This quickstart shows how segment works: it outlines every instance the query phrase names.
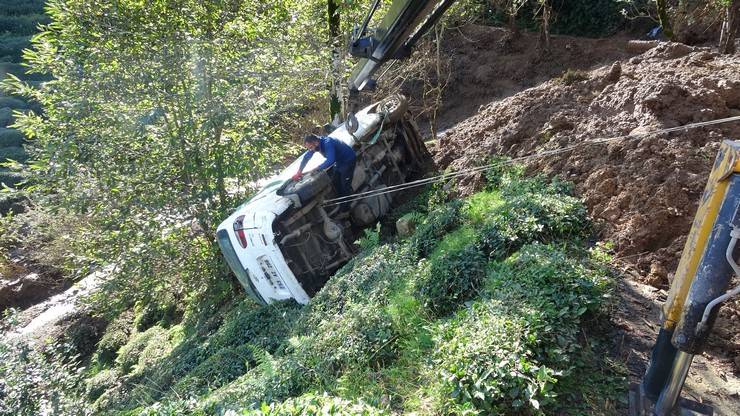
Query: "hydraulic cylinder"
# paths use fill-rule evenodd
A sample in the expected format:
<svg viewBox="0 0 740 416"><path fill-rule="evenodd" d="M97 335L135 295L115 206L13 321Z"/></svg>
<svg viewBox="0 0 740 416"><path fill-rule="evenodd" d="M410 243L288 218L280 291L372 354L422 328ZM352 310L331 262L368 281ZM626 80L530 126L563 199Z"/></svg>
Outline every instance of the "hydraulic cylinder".
<svg viewBox="0 0 740 416"><path fill-rule="evenodd" d="M676 371L675 361L679 351L693 355L703 347L706 336L711 330L711 324L700 333L691 332L689 326L695 326L700 321L706 305L713 299L724 292L732 275L732 270L724 255L730 240L731 223L740 198L740 142L725 140L721 145L694 220L670 289L668 298L662 310L662 325L652 352L650 364L640 388L643 395L651 400L656 400L667 387L670 382L683 384L683 379ZM688 371L687 363L691 363L691 357L685 357L681 353L683 366Z"/></svg>

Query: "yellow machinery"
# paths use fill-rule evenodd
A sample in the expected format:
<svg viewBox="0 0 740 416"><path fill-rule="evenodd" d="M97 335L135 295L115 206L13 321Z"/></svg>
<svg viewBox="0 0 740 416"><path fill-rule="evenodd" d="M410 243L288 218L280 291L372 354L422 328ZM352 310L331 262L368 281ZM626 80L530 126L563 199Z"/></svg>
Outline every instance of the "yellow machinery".
<svg viewBox="0 0 740 416"><path fill-rule="evenodd" d="M740 203L740 142L725 140L721 145L698 209L670 290L668 298L662 310L662 325L653 348L650 365L641 384L632 389L630 396L630 413L634 415L713 414L711 407L679 398L694 355L701 353L714 324L720 303L740 292L740 286L727 293L732 276L740 273L736 260L740 251L734 249L740 236L740 214L738 210Z"/></svg>

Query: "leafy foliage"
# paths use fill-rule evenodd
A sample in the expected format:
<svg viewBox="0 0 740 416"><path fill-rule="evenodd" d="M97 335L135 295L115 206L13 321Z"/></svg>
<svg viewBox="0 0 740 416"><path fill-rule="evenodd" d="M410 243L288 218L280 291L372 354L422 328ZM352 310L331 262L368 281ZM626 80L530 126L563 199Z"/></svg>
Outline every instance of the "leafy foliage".
<svg viewBox="0 0 740 416"><path fill-rule="evenodd" d="M83 384L78 362L73 358L65 358L64 346L50 346L45 353L40 352L25 346L10 344L3 341L0 345L0 416L34 416L40 414L88 415L83 397Z"/></svg>
<svg viewBox="0 0 740 416"><path fill-rule="evenodd" d="M99 308L121 310L133 301L151 305L158 297L181 301L187 292L195 294L224 277L225 268L212 238L217 223L248 191L244 185L270 174L293 147L289 134L295 126L293 116L317 104L325 90L323 64L327 51L321 47L323 34L313 23L318 4L297 0L279 0L266 4L232 1L141 2L128 0L111 3L92 0L51 0L46 7L51 20L33 40L33 48L25 55L33 73L54 78L36 89L12 75L4 82L7 91L42 103L44 114L27 113L18 117L19 128L33 140L31 169L37 181L33 191L47 204L61 206L89 219L97 232L89 235L78 253L99 264L117 264L98 300ZM227 178L236 178L238 193L227 193Z"/></svg>
<svg viewBox="0 0 740 416"><path fill-rule="evenodd" d="M459 217L458 215L462 205L459 201L455 201L437 208L430 212L424 221L418 225L410 241L410 247L418 256L425 257L430 254L442 236L459 225Z"/></svg>
<svg viewBox="0 0 740 416"><path fill-rule="evenodd" d="M158 326L154 326L144 332L133 334L130 340L118 351L118 355L116 359L116 364L121 370L123 374L127 374L135 370L135 366L138 364L143 353L150 343L155 347L162 344L162 340L166 339L167 333L164 329Z"/></svg>
<svg viewBox="0 0 740 416"><path fill-rule="evenodd" d="M270 405L263 405L259 410L249 410L242 413L242 415L249 416L273 416L310 415L317 414L329 416L375 416L386 415L387 413L361 402L353 402L326 394L322 395L308 394L294 399L290 399L284 402Z"/></svg>
<svg viewBox="0 0 740 416"><path fill-rule="evenodd" d="M423 304L435 314L441 316L446 315L453 311L463 302L471 297L482 282L485 275L486 258L477 245L474 231L470 228L465 227L445 237L430 258L428 273L422 273L416 283L418 296L423 300Z"/></svg>

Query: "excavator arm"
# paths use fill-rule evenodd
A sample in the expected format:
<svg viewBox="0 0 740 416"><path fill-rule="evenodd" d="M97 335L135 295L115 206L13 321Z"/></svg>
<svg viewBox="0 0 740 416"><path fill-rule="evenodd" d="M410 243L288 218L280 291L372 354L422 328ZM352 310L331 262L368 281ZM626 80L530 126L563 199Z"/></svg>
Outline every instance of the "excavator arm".
<svg viewBox="0 0 740 416"><path fill-rule="evenodd" d="M349 79L349 89L352 94L364 90L372 90L375 85L375 81L372 77L378 69L388 61L407 57L421 36L438 21L455 0L394 0L379 26L371 30L367 27L370 20L379 7L380 0L375 0L361 27L355 30L351 40L349 50L351 55L360 59L355 66Z"/></svg>

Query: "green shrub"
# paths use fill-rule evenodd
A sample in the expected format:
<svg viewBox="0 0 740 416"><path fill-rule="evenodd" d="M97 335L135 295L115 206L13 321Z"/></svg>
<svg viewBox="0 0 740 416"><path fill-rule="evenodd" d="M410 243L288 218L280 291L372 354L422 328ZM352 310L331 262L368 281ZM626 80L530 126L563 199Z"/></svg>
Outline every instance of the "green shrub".
<svg viewBox="0 0 740 416"><path fill-rule="evenodd" d="M273 354L289 335L295 321L299 317L302 307L294 301L278 302L262 307L257 306L249 300L245 299L229 312L224 320L224 324L210 337L205 350L205 355L210 355L222 349L240 346L247 343L263 349L269 353Z"/></svg>
<svg viewBox="0 0 740 416"><path fill-rule="evenodd" d="M416 283L416 291L424 306L431 310L436 316L443 316L453 311L461 304L472 297L480 286L485 276L486 257L479 249L475 232L472 228L466 226L444 237L429 259L428 273L421 273Z"/></svg>
<svg viewBox="0 0 740 416"><path fill-rule="evenodd" d="M254 347L247 344L236 347L224 348L209 357L191 371L174 386L174 390L181 395L190 395L202 393L205 388L209 390L218 388L236 379L246 373L254 363L252 352Z"/></svg>
<svg viewBox="0 0 740 416"><path fill-rule="evenodd" d="M4 16L0 15L0 33L8 32L17 35L33 35L37 30L37 24L48 24L50 20L49 17L42 13L32 14L13 16Z"/></svg>
<svg viewBox="0 0 740 416"><path fill-rule="evenodd" d="M621 12L625 5L624 1L616 0L551 0L553 15L550 24L550 29L553 34L590 37L598 37L609 36L626 27L629 21ZM540 7L538 2L525 2L517 16L517 27L534 31L539 30L540 14ZM487 4L483 13L488 22L497 25L506 25L508 17L505 10L500 6L491 7Z"/></svg>
<svg viewBox="0 0 740 416"><path fill-rule="evenodd" d="M411 250L419 256L424 257L428 256L436 246L441 237L445 234L458 226L460 222L459 215L462 205L462 201L454 201L435 209L429 213L427 217L422 223L418 225L410 240L410 244Z"/></svg>
<svg viewBox="0 0 740 416"><path fill-rule="evenodd" d="M16 110L21 109L19 110L28 109L28 104L24 101L14 97L6 96L0 96L0 107L7 107Z"/></svg>
<svg viewBox="0 0 740 416"><path fill-rule="evenodd" d="M4 215L9 212L19 213L23 211L23 203L25 199L22 195L8 195L0 194L0 215Z"/></svg>
<svg viewBox="0 0 740 416"><path fill-rule="evenodd" d="M27 160L29 156L23 147L7 147L5 148L0 148L0 162L5 162L11 160L23 163Z"/></svg>
<svg viewBox="0 0 740 416"><path fill-rule="evenodd" d="M159 326L155 326L142 333L134 333L129 340L118 352L116 360L116 364L120 367L122 373L126 374L130 373L138 362L142 353L148 345L149 341L155 338L161 340L166 337L166 330Z"/></svg>
<svg viewBox="0 0 740 416"><path fill-rule="evenodd" d="M0 61L0 79L4 79L8 73L21 77L21 75L25 73L25 69L22 65L15 62L4 62Z"/></svg>
<svg viewBox="0 0 740 416"><path fill-rule="evenodd" d="M22 51L30 46L30 36L0 36L0 55L10 56L13 61L17 62L21 60L22 56Z"/></svg>
<svg viewBox="0 0 740 416"><path fill-rule="evenodd" d="M371 250L377 247L380 243L380 232L381 224L377 223L375 229L368 228L363 231L364 235L357 241L354 243L359 246L361 250L366 252Z"/></svg>
<svg viewBox="0 0 740 416"><path fill-rule="evenodd" d="M306 336L291 338L289 352L302 367L313 369L309 376L313 384L326 385L345 372L361 368L378 366L393 359L396 353L394 341L397 337L393 330L393 326L387 311L372 303L350 303L345 305L341 315L324 315L324 319Z"/></svg>
<svg viewBox="0 0 740 416"><path fill-rule="evenodd" d="M266 402L270 403L282 401L292 396L303 395L306 383L303 378L309 370L300 367L295 360L282 357L273 357L268 354L258 358L259 363L258 367L252 369L232 382L210 393L201 403L201 408L208 414L224 414L228 409L235 412L247 409L254 409L259 407L260 403Z"/></svg>
<svg viewBox="0 0 740 416"><path fill-rule="evenodd" d="M0 148L11 147L21 147L24 142L24 136L19 130L15 129L4 128L0 128Z"/></svg>
<svg viewBox="0 0 740 416"><path fill-rule="evenodd" d="M589 76L587 72L582 70L568 69L558 78L555 80L558 82L567 85L571 85L577 82L588 80Z"/></svg>
<svg viewBox="0 0 740 416"><path fill-rule="evenodd" d="M24 15L43 12L45 1L43 0L26 0L22 1L14 0L0 0L0 13L5 16L20 15Z"/></svg>
<svg viewBox="0 0 740 416"><path fill-rule="evenodd" d="M106 369L99 372L92 377L86 380L86 390L85 390L87 399L92 402L96 401L104 392L114 386L119 380L120 374L117 369Z"/></svg>
<svg viewBox="0 0 740 416"><path fill-rule="evenodd" d="M99 342L97 347L96 358L98 362L103 365L107 365L113 363L116 358L119 349L127 343L132 330L133 315L132 311L124 311L109 324L105 333Z"/></svg>
<svg viewBox="0 0 740 416"><path fill-rule="evenodd" d="M159 329L162 327L156 326L146 332L155 331L149 336L145 346L140 352L136 366L133 370L133 375L138 375L143 373L150 369L171 352L173 348L173 340L169 331Z"/></svg>
<svg viewBox="0 0 740 416"><path fill-rule="evenodd" d="M20 182L26 179L25 175L19 172L5 171L0 170L0 189L3 189L3 186L14 187Z"/></svg>
<svg viewBox="0 0 740 416"><path fill-rule="evenodd" d="M524 247L504 262L494 262L489 272L482 298L442 326L438 335L434 367L442 371L441 390L434 393L436 403L442 413L459 414L472 411L490 414L551 414L559 405L555 399L559 394L557 381L567 377L573 377L574 359L581 347L578 338L584 315L599 309L608 287L608 280L600 267L581 257L569 257L564 250L535 243Z"/></svg>
<svg viewBox="0 0 740 416"><path fill-rule="evenodd" d="M416 259L406 245L388 244L380 246L363 256L356 257L338 271L312 300L302 317L295 325L297 332L302 328L307 328L301 332L306 333L322 324L323 321L334 319L353 304L362 304L382 306L386 304L392 288L403 283L413 274L416 267Z"/></svg>
<svg viewBox="0 0 740 416"><path fill-rule="evenodd" d="M260 409L246 411L242 415L251 416L280 416L303 415L342 416L377 416L390 414L386 412L359 401L350 401L337 397L326 394L322 395L308 394L299 397L290 399L280 403L263 404Z"/></svg>
<svg viewBox="0 0 740 416"><path fill-rule="evenodd" d="M523 317L511 316L497 301L475 302L471 309L441 327L437 341L438 345L435 357L435 366L441 373L442 390L436 398L436 405L443 414L486 414L509 415L538 413L540 406L549 404L554 398L552 387L556 371L537 362L532 345L535 335L527 328L528 322Z"/></svg>
<svg viewBox="0 0 740 416"><path fill-rule="evenodd" d="M181 311L177 307L178 302L170 296L162 299L158 299L145 304L146 305L138 304L135 308L135 315L133 323L137 331L142 332L156 325L167 328L179 321L182 315Z"/></svg>
<svg viewBox="0 0 740 416"><path fill-rule="evenodd" d="M10 108L6 107L2 107L1 109L0 107L0 128L6 127L13 124L14 122L13 110Z"/></svg>
<svg viewBox="0 0 740 416"><path fill-rule="evenodd" d="M602 303L604 294L609 290L609 280L605 269L585 258L570 257L563 250L550 246L534 243L523 248L504 262L494 264L490 270L486 288L487 293L513 305L523 305L537 312L547 324L540 332L539 340L549 340L554 344L562 344L560 351L569 352L576 346L575 338L578 330L578 325L584 314L596 312Z"/></svg>
<svg viewBox="0 0 740 416"><path fill-rule="evenodd" d="M85 406L81 366L74 357L67 357L66 347L57 345L48 345L43 353L25 344L7 344L3 339L0 343L0 416L33 416L44 414L85 415Z"/></svg>
<svg viewBox="0 0 740 416"><path fill-rule="evenodd" d="M488 204L492 209L486 210L486 203L469 203L468 216L480 228L480 247L490 258L499 259L504 258L525 244L534 241L549 241L570 238L578 239L587 236L590 228L585 207L580 200L568 195L572 190L570 185L557 179L547 181L543 178L522 178L516 173L505 173L496 179L500 187L499 191L479 193L471 197L472 201L493 201L497 203ZM498 203L499 197L503 202Z"/></svg>

